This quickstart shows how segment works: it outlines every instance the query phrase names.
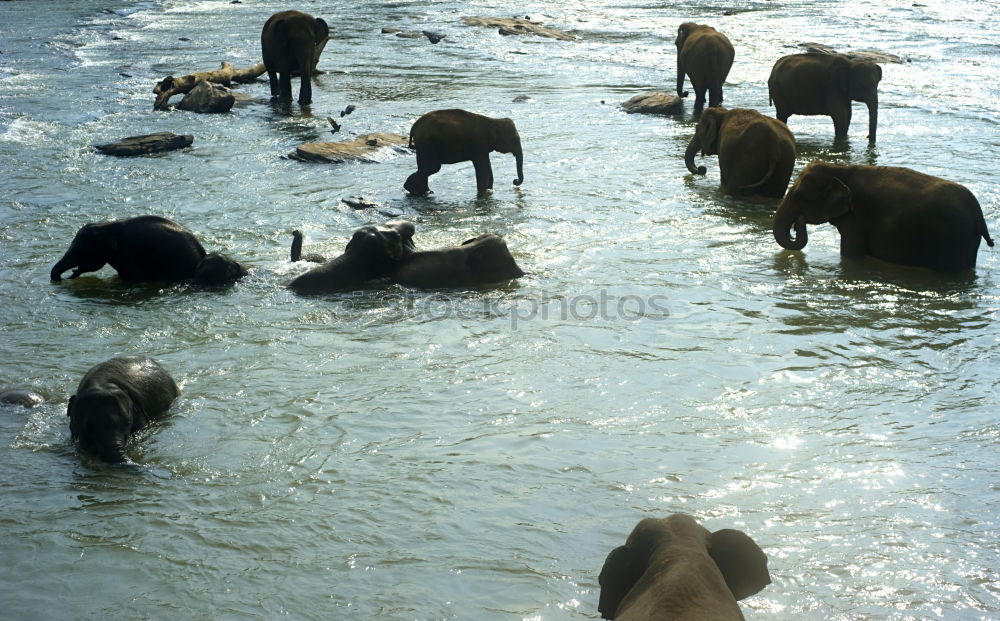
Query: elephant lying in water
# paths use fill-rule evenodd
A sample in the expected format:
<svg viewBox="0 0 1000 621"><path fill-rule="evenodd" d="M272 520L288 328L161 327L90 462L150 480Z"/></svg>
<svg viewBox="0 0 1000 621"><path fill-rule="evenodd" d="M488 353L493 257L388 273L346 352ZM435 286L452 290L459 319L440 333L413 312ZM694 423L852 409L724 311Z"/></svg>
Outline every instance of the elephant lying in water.
<svg viewBox="0 0 1000 621"><path fill-rule="evenodd" d="M80 382L75 394L70 398L67 409L72 437L85 450L109 462L127 462L124 450L131 435L148 425L151 421L164 415L179 394L179 388L165 369L152 359L143 357L119 357L100 363L89 370Z"/></svg>
<svg viewBox="0 0 1000 621"><path fill-rule="evenodd" d="M415 252L401 260L391 276L393 282L409 287L429 289L433 288L473 286L496 283L515 279L525 274L511 255L502 237L489 232L465 241L457 247Z"/></svg>
<svg viewBox="0 0 1000 621"><path fill-rule="evenodd" d="M608 555L599 577L600 587L599 611L603 618L630 621L740 621L744 619L737 601L756 594L771 582L765 554L750 537L741 531L728 529L710 532L688 515L675 514L663 519L646 518L638 523L623 546L616 548Z"/></svg>

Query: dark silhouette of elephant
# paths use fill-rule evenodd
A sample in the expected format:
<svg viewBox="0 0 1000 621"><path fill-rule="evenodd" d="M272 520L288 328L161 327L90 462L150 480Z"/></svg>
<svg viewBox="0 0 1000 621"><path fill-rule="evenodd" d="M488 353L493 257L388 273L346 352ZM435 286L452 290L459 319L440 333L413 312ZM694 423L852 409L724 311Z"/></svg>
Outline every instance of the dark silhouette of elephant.
<svg viewBox="0 0 1000 621"><path fill-rule="evenodd" d="M292 232L293 240L290 251L290 261L297 262L301 260L309 262L320 263L325 263L327 259L324 256L317 253L308 253L303 255L302 251L303 239L303 233L297 229Z"/></svg>
<svg viewBox="0 0 1000 621"><path fill-rule="evenodd" d="M689 77L695 93L694 111L701 111L705 104L707 91L709 106L720 106L723 100L723 85L733 64L735 51L728 37L710 26L686 22L679 27L675 43L677 50L677 95L682 98L688 96L688 92L683 90L685 75Z"/></svg>
<svg viewBox="0 0 1000 621"><path fill-rule="evenodd" d="M67 409L72 439L79 442L80 447L106 461L116 463L128 461L124 451L130 437L155 419L162 417L179 394L179 388L167 371L154 360L144 357L117 357L95 365L82 378L74 395L70 398Z"/></svg>
<svg viewBox="0 0 1000 621"><path fill-rule="evenodd" d="M777 118L785 123L791 115L826 115L833 119L836 138L846 138L852 116L852 100L867 104L869 115L869 141L873 143L876 139L878 116L878 85L882 77L882 71L879 65L866 61L856 61L839 54L803 53L782 57L774 65L768 80L769 100L775 106Z"/></svg>
<svg viewBox="0 0 1000 621"><path fill-rule="evenodd" d="M740 621L744 619L737 601L756 594L771 582L765 554L750 537L741 531L729 529L710 532L686 514L675 514L663 519L646 518L638 523L624 545L614 549L607 557L599 577L600 587L599 611L603 618L624 621Z"/></svg>
<svg viewBox="0 0 1000 621"><path fill-rule="evenodd" d="M730 110L720 107L704 109L685 154L685 164L692 174L705 175L705 166L695 167L694 158L700 148L703 155L718 155L722 186L727 194L734 196L757 194L763 196L779 198L784 195L795 163L796 151L794 137L784 123L753 110L739 108Z"/></svg>
<svg viewBox="0 0 1000 621"><path fill-rule="evenodd" d="M923 267L943 272L958 272L975 268L980 241L984 238L989 246L993 246L980 204L971 191L959 184L906 168L862 165L843 165L814 161L804 168L775 213L773 231L776 241L785 249L800 250L808 243L806 224L830 223L837 227L841 237L840 250L842 256L852 258L871 256L888 262ZM794 227L797 236L793 239L789 231Z"/></svg>
<svg viewBox="0 0 1000 621"><path fill-rule="evenodd" d="M36 392L30 390L16 389L11 389L0 392L0 404L21 406L25 408L31 408L44 402L45 398Z"/></svg>
<svg viewBox="0 0 1000 621"><path fill-rule="evenodd" d="M50 270L51 281L60 281L64 272L73 268L70 278L75 278L83 273L97 271L108 263L115 269L122 280L131 284L145 282L173 282L190 279L201 285L223 285L247 274L246 267L219 253L208 255L193 233L178 223L159 216L140 216L116 221L86 224L78 231L65 254Z"/></svg>
<svg viewBox="0 0 1000 621"><path fill-rule="evenodd" d="M391 275L393 282L409 287L430 289L434 288L476 286L511 280L524 275L509 251L502 237L488 233L465 241L460 246L433 250L414 252L401 260Z"/></svg>
<svg viewBox="0 0 1000 621"><path fill-rule="evenodd" d="M264 25L261 35L261 43L263 60L268 76L272 98L292 99L291 76L295 73L300 75L299 104L304 105L311 103L312 97L311 77L316 71L316 65L329 37L329 29L325 20L297 11L282 11L271 16Z"/></svg>
<svg viewBox="0 0 1000 621"><path fill-rule="evenodd" d="M355 231L343 254L312 269L291 281L287 287L300 294L320 294L361 287L370 281L390 276L400 261L414 250L412 239L414 228L411 223L404 221L391 221L379 226L366 226Z"/></svg>
<svg viewBox="0 0 1000 621"><path fill-rule="evenodd" d="M418 118L411 127L408 145L416 151L418 170L409 176L403 187L412 195L418 196L426 194L429 190L427 182L429 176L439 171L442 164L451 164L471 160L475 169L478 193L482 194L493 188L493 176L489 156L492 151L514 154L517 176L513 183L519 186L523 181L523 155L520 138L514 122L510 118L496 119L458 109L432 111Z"/></svg>

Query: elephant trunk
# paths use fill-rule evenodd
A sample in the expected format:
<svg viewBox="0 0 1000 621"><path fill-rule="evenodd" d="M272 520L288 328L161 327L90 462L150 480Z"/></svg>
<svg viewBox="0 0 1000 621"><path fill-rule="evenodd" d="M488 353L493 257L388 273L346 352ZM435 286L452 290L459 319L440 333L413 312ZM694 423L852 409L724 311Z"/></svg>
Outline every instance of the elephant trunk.
<svg viewBox="0 0 1000 621"><path fill-rule="evenodd" d="M800 250L804 248L808 241L808 237L806 229L805 216L801 215L797 216L791 209L779 207L775 215L773 223L773 234L776 241L784 248L790 250ZM792 239L790 231L794 225L796 237Z"/></svg>
<svg viewBox="0 0 1000 621"><path fill-rule="evenodd" d="M685 152L685 156L684 157L686 166L691 174L705 175L707 171L706 167L702 166L696 167L694 161L695 156L699 149L699 141L696 134L692 138Z"/></svg>
<svg viewBox="0 0 1000 621"><path fill-rule="evenodd" d="M512 182L516 187L522 184L524 179L523 170L523 153L519 144L513 153L515 158L517 178Z"/></svg>
<svg viewBox="0 0 1000 621"><path fill-rule="evenodd" d="M71 258L67 254L55 264L51 270L50 275L51 281L60 281L63 273L68 270L77 266L77 263ZM78 276L78 273L74 272L70 277L71 278Z"/></svg>
<svg viewBox="0 0 1000 621"><path fill-rule="evenodd" d="M878 118L878 97L876 93L867 102L869 117L869 133L868 138L870 143L874 143L876 141L876 137Z"/></svg>
<svg viewBox="0 0 1000 621"><path fill-rule="evenodd" d="M685 73L680 57L681 49L679 48L677 52L677 66L676 89L677 97L684 98L688 96L688 92L683 90Z"/></svg>

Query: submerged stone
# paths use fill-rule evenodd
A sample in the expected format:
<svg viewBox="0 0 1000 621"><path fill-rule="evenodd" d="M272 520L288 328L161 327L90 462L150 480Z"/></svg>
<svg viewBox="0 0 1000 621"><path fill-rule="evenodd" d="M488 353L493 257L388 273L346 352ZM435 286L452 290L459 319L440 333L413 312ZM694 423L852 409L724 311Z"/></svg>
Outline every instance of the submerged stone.
<svg viewBox="0 0 1000 621"><path fill-rule="evenodd" d="M194 88L186 94L177 106L178 109L200 113L224 113L229 111L235 103L235 97L228 88L220 84L211 83L203 80L198 82Z"/></svg>
<svg viewBox="0 0 1000 621"><path fill-rule="evenodd" d="M578 37L562 31L544 26L540 23L528 19L516 18L482 17L469 16L462 18L464 25L497 28L500 35L520 35L527 34L567 41L576 41Z"/></svg>
<svg viewBox="0 0 1000 621"><path fill-rule="evenodd" d="M348 161L377 162L370 155L381 149L389 147L399 151L407 151L408 137L398 134L377 132L362 135L350 140L335 142L304 143L298 146L294 152L289 154L290 158L305 161L314 161L332 163L340 163Z"/></svg>
<svg viewBox="0 0 1000 621"><path fill-rule="evenodd" d="M633 97L621 104L621 108L628 113L665 114L674 114L683 112L683 104L681 99L675 95L670 94L662 91L654 91L642 94Z"/></svg>
<svg viewBox="0 0 1000 621"><path fill-rule="evenodd" d="M95 149L104 154L119 156L135 156L180 149L191 145L193 141L193 135L177 135L170 132L159 132L151 134L128 137L116 142L99 145L93 145Z"/></svg>

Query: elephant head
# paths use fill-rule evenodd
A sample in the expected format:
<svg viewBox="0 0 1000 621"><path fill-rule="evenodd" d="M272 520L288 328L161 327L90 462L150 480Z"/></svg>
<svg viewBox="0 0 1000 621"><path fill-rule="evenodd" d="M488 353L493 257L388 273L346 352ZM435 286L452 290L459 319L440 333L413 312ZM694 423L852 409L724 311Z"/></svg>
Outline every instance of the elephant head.
<svg viewBox="0 0 1000 621"><path fill-rule="evenodd" d="M84 226L78 231L65 254L51 269L50 277L52 281L60 281L63 273L68 270L75 268L69 278L77 278L81 273L96 271L103 267L118 248L118 236L113 223L91 223Z"/></svg>
<svg viewBox="0 0 1000 621"><path fill-rule="evenodd" d="M513 120L506 118L502 119L491 119L488 138L490 151L513 154L515 158L517 178L512 183L517 186L521 185L524 179L523 170L523 154L519 135Z"/></svg>
<svg viewBox="0 0 1000 621"><path fill-rule="evenodd" d="M193 278L194 284L205 286L221 286L231 284L248 274L249 270L242 264L221 253L208 253L197 266Z"/></svg>
<svg viewBox="0 0 1000 621"><path fill-rule="evenodd" d="M695 155L700 149L703 155L716 155L718 151L718 137L721 126L728 111L720 107L712 107L703 111L698 124L685 152L685 163L687 168L692 174L705 175L707 171L706 167L702 166L695 167L694 160Z"/></svg>
<svg viewBox="0 0 1000 621"><path fill-rule="evenodd" d="M874 143L876 139L878 116L878 86L882 76L881 67L877 64L865 61L849 61L849 64L838 66L836 70L835 79L840 90L845 93L850 100L865 103L868 109L869 117L869 141Z"/></svg>
<svg viewBox="0 0 1000 621"><path fill-rule="evenodd" d="M800 250L806 246L808 239L806 224L823 224L850 213L853 209L851 189L835 173L835 169L829 165L821 162L813 162L802 171L776 211L773 223L773 234L777 242L783 247L790 250ZM791 237L790 231L794 226L796 238Z"/></svg>
<svg viewBox="0 0 1000 621"><path fill-rule="evenodd" d="M525 275L511 254L503 238L498 235L490 233L486 233L462 242L461 246L467 248L466 264L471 274L475 275L477 281L487 283L498 282L518 278Z"/></svg>
<svg viewBox="0 0 1000 621"><path fill-rule="evenodd" d="M133 426L133 406L131 398L125 391L113 386L105 386L98 390L80 392L70 398L66 414L70 417L71 438L79 441L82 448L96 455L105 461L117 463L126 461L124 449Z"/></svg>

